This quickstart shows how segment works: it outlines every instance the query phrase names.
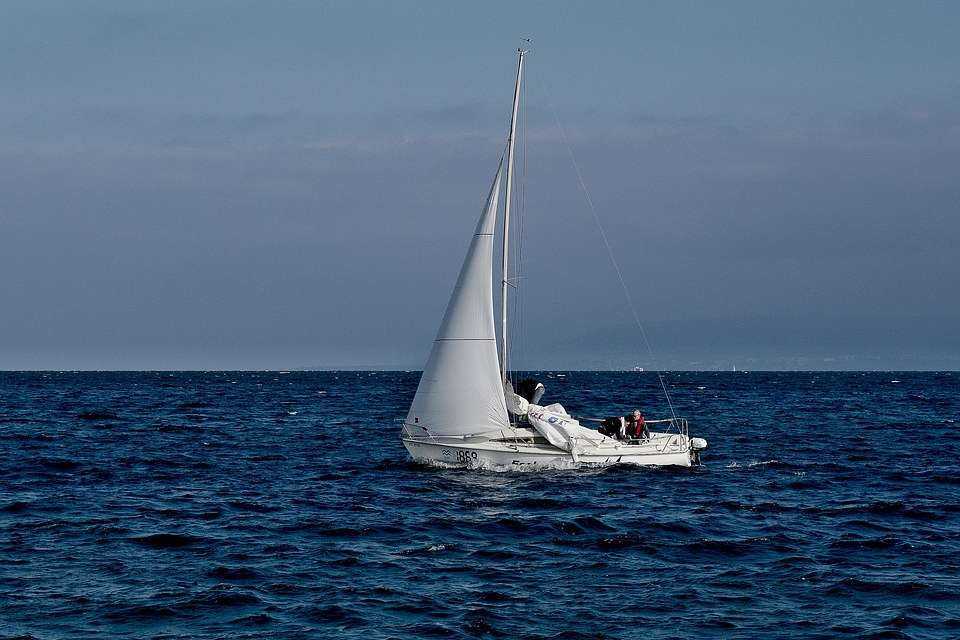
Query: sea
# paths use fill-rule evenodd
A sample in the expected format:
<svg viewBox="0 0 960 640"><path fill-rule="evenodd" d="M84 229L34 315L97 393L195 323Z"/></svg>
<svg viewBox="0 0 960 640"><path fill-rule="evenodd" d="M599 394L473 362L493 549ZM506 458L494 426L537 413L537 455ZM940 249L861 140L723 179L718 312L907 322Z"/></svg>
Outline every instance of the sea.
<svg viewBox="0 0 960 640"><path fill-rule="evenodd" d="M701 638L960 638L960 373L672 372L662 374L674 412L689 419L691 433L710 442L701 466L540 472L497 472L434 468L411 463L399 439L399 424L417 387L419 372L0 372L0 638L364 638L668 639ZM543 402L560 402L574 415L604 417L640 408L649 419L671 414L656 372L537 372L547 390Z"/></svg>

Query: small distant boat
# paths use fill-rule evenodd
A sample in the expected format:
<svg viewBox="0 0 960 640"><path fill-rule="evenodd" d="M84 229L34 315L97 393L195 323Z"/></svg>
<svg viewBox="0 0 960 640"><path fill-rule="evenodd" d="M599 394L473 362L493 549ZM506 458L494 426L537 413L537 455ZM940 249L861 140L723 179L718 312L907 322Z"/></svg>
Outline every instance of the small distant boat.
<svg viewBox="0 0 960 640"><path fill-rule="evenodd" d="M545 391L543 384L528 380L518 382L516 394L507 371L507 300L511 201L517 116L524 65L525 50L520 49L507 148L500 281L501 288L500 347L498 351L493 299L493 251L504 157L500 162L414 398L401 430L401 440L414 460L437 465L505 470L521 468L554 469L608 466L618 464L691 466L699 461L700 452L708 445L702 438L689 438L687 420L675 417L645 422L663 430L651 432L648 437L622 441L585 427L560 404L538 405Z"/></svg>

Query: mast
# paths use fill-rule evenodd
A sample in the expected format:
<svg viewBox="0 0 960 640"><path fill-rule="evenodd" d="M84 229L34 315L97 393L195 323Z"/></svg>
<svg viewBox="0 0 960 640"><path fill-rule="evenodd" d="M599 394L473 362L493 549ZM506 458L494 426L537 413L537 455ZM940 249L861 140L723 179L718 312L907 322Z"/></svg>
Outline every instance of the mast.
<svg viewBox="0 0 960 640"><path fill-rule="evenodd" d="M524 55L528 52L518 47L518 66L508 142L506 190L503 228L502 247L501 292L501 374L503 381L507 380L507 353L508 338L507 333L508 319L507 302L508 286L509 230L513 176L514 154L517 120Z"/></svg>

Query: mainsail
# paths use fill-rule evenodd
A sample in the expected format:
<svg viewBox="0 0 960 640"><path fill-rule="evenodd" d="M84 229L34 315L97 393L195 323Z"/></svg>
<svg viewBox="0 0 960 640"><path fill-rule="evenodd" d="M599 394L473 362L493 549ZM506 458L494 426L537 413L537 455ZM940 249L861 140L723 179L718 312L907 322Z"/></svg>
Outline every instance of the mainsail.
<svg viewBox="0 0 960 640"><path fill-rule="evenodd" d="M463 436L489 434L509 428L509 424L500 374L493 314L492 276L493 246L503 161L498 170L427 362L405 423L415 433L421 429L434 436Z"/></svg>

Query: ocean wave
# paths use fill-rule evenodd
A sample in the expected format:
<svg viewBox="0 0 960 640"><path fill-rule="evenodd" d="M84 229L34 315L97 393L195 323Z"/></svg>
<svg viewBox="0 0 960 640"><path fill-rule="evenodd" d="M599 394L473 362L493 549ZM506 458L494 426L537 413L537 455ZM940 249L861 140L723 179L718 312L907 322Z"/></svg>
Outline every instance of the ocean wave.
<svg viewBox="0 0 960 640"><path fill-rule="evenodd" d="M50 471L63 472L68 472L77 470L82 466L80 462L76 460L65 458L39 458L34 461L34 465Z"/></svg>
<svg viewBox="0 0 960 640"><path fill-rule="evenodd" d="M261 603L261 599L253 593L230 584L218 584L213 587L196 594L185 600L181 606L186 609L225 608L243 606L256 605Z"/></svg>
<svg viewBox="0 0 960 640"><path fill-rule="evenodd" d="M920 580L879 580L855 577L846 577L828 586L826 590L827 594L833 596L843 595L850 592L873 593L890 596L906 596L917 597L937 601L960 601L960 593L953 589L945 589Z"/></svg>
<svg viewBox="0 0 960 640"><path fill-rule="evenodd" d="M878 516L897 516L917 520L934 521L944 519L944 515L916 505L909 505L899 500L880 500L871 502L850 504L839 506L805 508L803 512L835 516L867 515Z"/></svg>
<svg viewBox="0 0 960 640"><path fill-rule="evenodd" d="M258 572L248 567L237 567L217 566L210 570L207 575L222 580L240 580L245 581L258 579L260 576Z"/></svg>
<svg viewBox="0 0 960 640"><path fill-rule="evenodd" d="M178 616L178 610L174 607L164 605L144 604L136 605L115 605L105 610L102 614L106 619L121 623L137 623L161 621Z"/></svg>
<svg viewBox="0 0 960 640"><path fill-rule="evenodd" d="M324 623L334 623L341 628L350 628L364 625L365 619L355 611L339 605L332 604L328 605L304 607L297 612L306 619L313 622Z"/></svg>
<svg viewBox="0 0 960 640"><path fill-rule="evenodd" d="M76 417L81 420L92 421L110 421L119 420L118 416L114 411L106 409L90 409L79 412Z"/></svg>
<svg viewBox="0 0 960 640"><path fill-rule="evenodd" d="M448 553L457 550L456 545L448 543L432 543L426 545L405 549L400 552L403 556L421 556L442 553Z"/></svg>
<svg viewBox="0 0 960 640"><path fill-rule="evenodd" d="M139 545L155 549L176 549L193 548L206 544L210 541L204 537L186 534L176 533L167 533L163 532L132 537L130 541Z"/></svg>

